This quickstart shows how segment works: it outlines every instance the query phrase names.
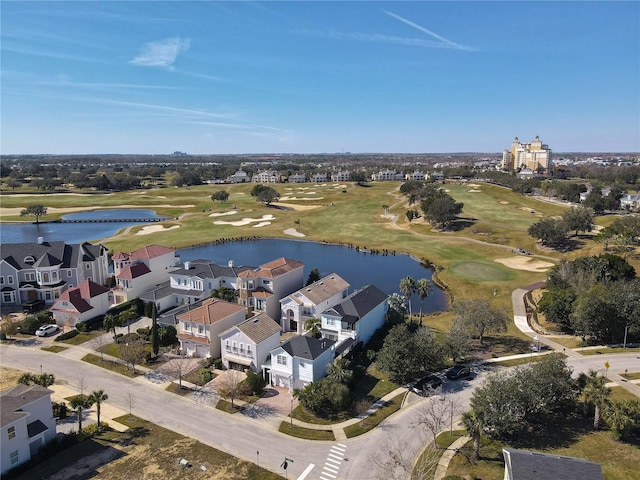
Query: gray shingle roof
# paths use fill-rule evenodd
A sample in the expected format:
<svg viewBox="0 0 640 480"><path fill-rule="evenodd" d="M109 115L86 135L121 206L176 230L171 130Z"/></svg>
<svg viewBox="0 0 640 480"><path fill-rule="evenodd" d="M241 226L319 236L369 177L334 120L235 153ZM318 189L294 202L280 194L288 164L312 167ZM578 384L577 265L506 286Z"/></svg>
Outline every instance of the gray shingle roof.
<svg viewBox="0 0 640 480"><path fill-rule="evenodd" d="M295 357L313 360L319 357L322 353L331 348L335 341L327 339L317 339L313 337L305 335L300 335L292 338L280 346L286 351L286 352Z"/></svg>
<svg viewBox="0 0 640 480"><path fill-rule="evenodd" d="M32 264L24 262L25 258L32 257L35 263L41 262L42 266L49 265L60 265L61 268L75 268L79 261L93 261L100 256L104 248L101 244L93 245L87 242L80 244L67 244L63 241L51 241L53 242L33 243L7 243L2 245L2 258L8 263L18 269L26 269L35 268Z"/></svg>
<svg viewBox="0 0 640 480"><path fill-rule="evenodd" d="M3 427L21 418L29 414L21 410L21 408L45 396L52 395L53 391L38 385L26 386L28 385L19 384L15 386L0 392L0 403L2 407L0 410L0 426Z"/></svg>
<svg viewBox="0 0 640 480"><path fill-rule="evenodd" d="M560 456L528 451L504 448L503 453L505 459L506 477L511 480L603 480L602 468L599 464L578 458Z"/></svg>
<svg viewBox="0 0 640 480"><path fill-rule="evenodd" d="M190 268L187 270L184 265L181 267L171 272L172 275L178 275L197 276L201 278L211 278L228 277L232 278L237 277L239 273L248 270L253 270L257 267L247 266L224 266L216 264L208 260L199 259L188 262L184 262L189 264Z"/></svg>
<svg viewBox="0 0 640 480"><path fill-rule="evenodd" d="M388 295L372 284L362 289L353 293L342 302L331 309L343 318L342 320L349 323L354 323L366 315L382 303L387 301Z"/></svg>

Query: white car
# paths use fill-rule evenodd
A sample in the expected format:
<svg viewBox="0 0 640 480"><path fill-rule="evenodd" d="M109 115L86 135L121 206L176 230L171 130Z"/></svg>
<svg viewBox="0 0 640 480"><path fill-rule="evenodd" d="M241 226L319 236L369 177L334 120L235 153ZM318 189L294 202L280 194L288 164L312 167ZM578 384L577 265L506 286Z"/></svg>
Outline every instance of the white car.
<svg viewBox="0 0 640 480"><path fill-rule="evenodd" d="M54 324L50 324L46 325L43 325L38 328L35 333L36 337L37 336L43 337L48 335L53 334L58 331L58 326Z"/></svg>

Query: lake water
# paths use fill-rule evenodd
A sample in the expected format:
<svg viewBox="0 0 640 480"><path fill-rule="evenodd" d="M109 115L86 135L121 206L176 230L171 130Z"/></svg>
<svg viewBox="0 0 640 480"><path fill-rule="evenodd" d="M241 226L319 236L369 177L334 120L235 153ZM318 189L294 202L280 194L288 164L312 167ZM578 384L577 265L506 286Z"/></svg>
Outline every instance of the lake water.
<svg viewBox="0 0 640 480"><path fill-rule="evenodd" d="M231 260L236 265L258 266L281 257L296 259L304 263L305 280L312 269L317 268L323 276L335 272L351 284L351 290L373 284L388 294L398 292L400 280L407 276L431 279L432 271L406 254L387 255L367 253L348 247L295 240L263 239L186 248L178 251L181 262L199 259L206 259L225 266ZM88 241L94 243L114 235L118 230L138 223L42 223L38 225L30 223L10 224L0 223L0 243L36 242L38 237L42 237L47 241L63 240L71 244ZM76 213L65 215L64 219L158 218L154 211L141 209L118 209ZM446 295L435 287L434 292L424 302L423 312L445 311L447 307ZM419 312L420 304L418 296L413 294L412 307L414 312ZM148 241L153 242L151 234Z"/></svg>
<svg viewBox="0 0 640 480"><path fill-rule="evenodd" d="M120 229L139 224L138 222L96 223L41 223L37 225L30 222L22 223L0 223L0 244L9 243L16 243L37 242L38 237L42 237L47 241L59 241L63 240L70 244L82 243L86 241L94 242L115 235ZM70 220L99 219L148 218L161 218L153 210L145 209L121 209L105 210L101 210L78 212L65 215L61 218Z"/></svg>
<svg viewBox="0 0 640 480"><path fill-rule="evenodd" d="M226 266L231 259L236 266L243 265L257 266L281 257L286 257L301 261L305 264L305 280L312 269L317 268L322 276L335 272L351 284L351 291L373 283L387 294L398 292L400 280L404 277L411 276L417 280L421 278L431 279L433 272L406 254L387 255L366 253L348 247L305 241L273 239L263 239L212 245L208 245L178 250L181 262L204 259ZM432 295L425 299L423 312L445 311L447 307L446 297L440 289L434 288ZM416 294L412 296L412 310L417 313L420 307L420 301Z"/></svg>

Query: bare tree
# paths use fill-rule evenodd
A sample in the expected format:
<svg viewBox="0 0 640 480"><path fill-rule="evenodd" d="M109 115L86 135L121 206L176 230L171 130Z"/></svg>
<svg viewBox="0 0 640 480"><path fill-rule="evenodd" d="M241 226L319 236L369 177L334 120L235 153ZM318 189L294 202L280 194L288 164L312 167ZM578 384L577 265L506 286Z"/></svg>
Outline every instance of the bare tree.
<svg viewBox="0 0 640 480"><path fill-rule="evenodd" d="M11 336L15 336L19 331L20 321L14 317L8 316L2 316L2 320L0 323L0 332L4 334L6 338L10 338Z"/></svg>
<svg viewBox="0 0 640 480"><path fill-rule="evenodd" d="M172 359L166 363L167 372L173 379L177 380L180 388L182 388L182 379L187 372L188 374L189 366L185 360L184 354Z"/></svg>
<svg viewBox="0 0 640 480"><path fill-rule="evenodd" d="M382 453L378 452L369 456L369 461L375 470L375 478L382 480L405 480L409 478L413 480L423 480L432 479L436 470L441 454L441 452L428 446L421 452L419 447L409 445L406 440L391 437L382 444ZM424 444L415 442L419 445Z"/></svg>
<svg viewBox="0 0 640 480"><path fill-rule="evenodd" d="M132 392L128 391L125 396L125 400L128 406L130 416L132 413L132 409L135 405L136 404L136 400L135 396Z"/></svg>
<svg viewBox="0 0 640 480"><path fill-rule="evenodd" d="M228 398L231 402L231 406L234 407L234 400L240 396L242 391L241 383L245 376L239 371L231 369L225 372L220 382L220 385L217 392L222 396Z"/></svg>
<svg viewBox="0 0 640 480"><path fill-rule="evenodd" d="M84 392L88 385L85 377L83 373L79 373L77 377L77 387L80 392L80 396L84 396Z"/></svg>
<svg viewBox="0 0 640 480"><path fill-rule="evenodd" d="M121 359L125 361L129 366L130 364L134 375L137 373L135 368L137 363L141 363L144 359L146 354L145 349L145 345L143 341L139 340L137 341L124 343L118 345L120 355Z"/></svg>
<svg viewBox="0 0 640 480"><path fill-rule="evenodd" d="M459 405L453 397L443 396L432 396L417 406L416 410L416 414L415 424L424 426L432 435L434 449L438 448L436 440L438 435L446 428L447 424L452 428L453 418L460 410Z"/></svg>
<svg viewBox="0 0 640 480"><path fill-rule="evenodd" d="M104 357L103 348L108 342L107 338L103 335L97 335L92 341L92 343L96 351L100 352L101 361L104 361Z"/></svg>

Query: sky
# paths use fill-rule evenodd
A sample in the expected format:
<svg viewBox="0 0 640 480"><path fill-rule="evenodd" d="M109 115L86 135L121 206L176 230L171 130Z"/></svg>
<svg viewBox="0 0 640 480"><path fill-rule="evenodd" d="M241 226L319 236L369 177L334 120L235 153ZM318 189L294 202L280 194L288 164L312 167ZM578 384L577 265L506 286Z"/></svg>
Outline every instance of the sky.
<svg viewBox="0 0 640 480"><path fill-rule="evenodd" d="M0 153L5 154L167 154L178 150L192 154L307 153L409 153L498 152L510 147L514 136L527 143L537 135L555 152L640 152L640 2L546 2L320 1L257 2L175 1L1 1L0 6Z"/></svg>

